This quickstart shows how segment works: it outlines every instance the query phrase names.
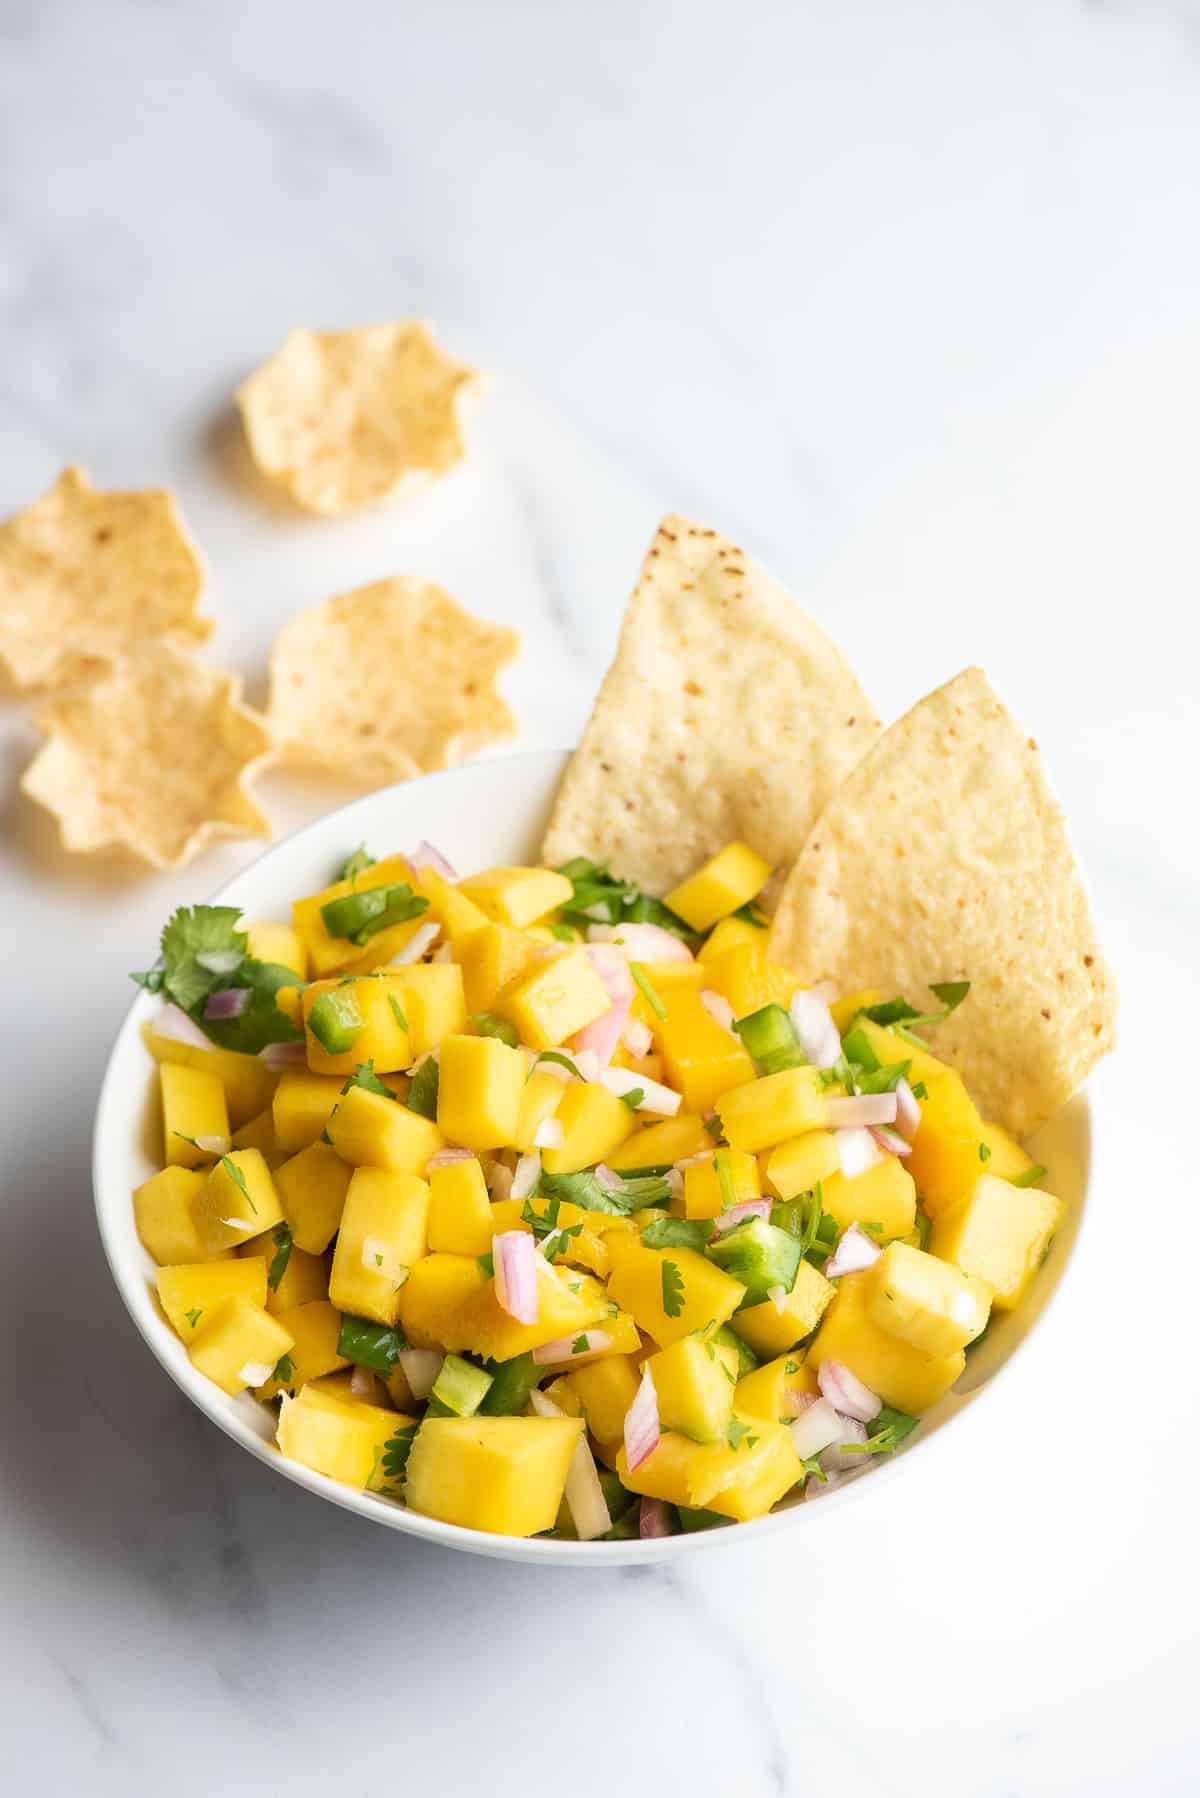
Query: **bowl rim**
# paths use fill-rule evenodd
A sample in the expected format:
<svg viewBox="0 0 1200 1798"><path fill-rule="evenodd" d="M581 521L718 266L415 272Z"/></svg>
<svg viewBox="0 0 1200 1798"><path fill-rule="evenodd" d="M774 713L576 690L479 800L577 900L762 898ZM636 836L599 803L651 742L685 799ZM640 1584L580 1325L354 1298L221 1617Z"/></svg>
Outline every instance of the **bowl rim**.
<svg viewBox="0 0 1200 1798"><path fill-rule="evenodd" d="M139 991L125 1011L111 1043L95 1109L91 1161L94 1211L108 1268L132 1322L159 1365L205 1417L277 1475L357 1516L429 1543L492 1559L600 1567L670 1560L708 1548L767 1540L795 1527L802 1515L815 1527L809 1506L802 1502L749 1522L658 1538L584 1542L494 1535L430 1518L383 1497L344 1485L285 1457L244 1420L235 1401L198 1373L188 1380L189 1366L170 1351L178 1345L165 1318L150 1319L134 1297L145 1272L129 1264L109 1218L113 1178L105 1169L105 1156L114 1132L129 1127L118 1053L126 1038L153 1009L150 995ZM350 822L357 812L367 813L390 797L444 783L469 783L480 769L535 765L547 780L566 765L571 750L531 749L485 758L370 791L297 827L266 847L200 903L220 903L248 875L304 837L325 832L338 820ZM1096 1112L1085 1089L1071 1103L1082 1103L1085 1147L1084 1170L1072 1234L1053 1284L1032 1320L1007 1355L944 1423L962 1425L982 1395L1018 1360L1058 1298L1085 1224L1095 1160ZM851 1478L821 1497L815 1508L817 1518L829 1516L889 1482L914 1453L929 1461L932 1445L951 1432L936 1428L871 1470L871 1479Z"/></svg>

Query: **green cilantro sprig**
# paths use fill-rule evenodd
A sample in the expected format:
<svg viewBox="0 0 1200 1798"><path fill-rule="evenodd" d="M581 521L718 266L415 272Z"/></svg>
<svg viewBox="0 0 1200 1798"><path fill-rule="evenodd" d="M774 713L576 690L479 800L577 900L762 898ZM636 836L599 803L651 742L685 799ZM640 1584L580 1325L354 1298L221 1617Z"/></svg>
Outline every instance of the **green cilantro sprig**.
<svg viewBox="0 0 1200 1798"><path fill-rule="evenodd" d="M215 1044L239 1053L256 1054L271 1044L298 1040L303 1034L278 1007L276 994L284 987L304 986L293 970L251 957L247 932L238 928L239 907L201 905L177 910L164 928L160 941L160 960L153 969L130 976L143 990L162 995L183 1010ZM205 1018L205 1008L212 993L232 988L241 989L250 994L237 1016L220 1019Z"/></svg>
<svg viewBox="0 0 1200 1798"><path fill-rule="evenodd" d="M685 1289L683 1276L677 1264L670 1260L664 1260L661 1269L662 1308L667 1317L674 1318L681 1314Z"/></svg>

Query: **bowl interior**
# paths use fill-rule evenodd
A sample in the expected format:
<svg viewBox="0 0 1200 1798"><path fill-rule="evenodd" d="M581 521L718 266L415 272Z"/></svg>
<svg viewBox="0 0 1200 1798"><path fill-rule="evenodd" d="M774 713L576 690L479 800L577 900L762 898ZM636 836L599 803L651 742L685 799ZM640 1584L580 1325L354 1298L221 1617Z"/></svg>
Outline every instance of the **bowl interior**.
<svg viewBox="0 0 1200 1798"><path fill-rule="evenodd" d="M153 1062L141 1039L140 1024L158 1009L159 1001L143 993L136 999L118 1034L102 1087L94 1137L94 1187L101 1235L114 1278L135 1323L161 1364L201 1410L244 1447L299 1484L375 1521L447 1545L502 1558L600 1565L666 1557L788 1527L810 1527L825 1510L875 1487L885 1470L841 1487L813 1506L794 1501L757 1523L646 1542L576 1543L491 1537L419 1516L388 1499L352 1490L279 1456L272 1444L275 1414L246 1394L231 1399L195 1370L156 1302L153 1263L136 1236L130 1194L158 1168L154 1147L158 1126ZM463 871L535 859L552 797L567 758L564 752L544 751L492 759L367 795L307 827L265 853L214 896L254 918L288 918L291 898L319 889L360 841L378 856L431 840ZM1081 1215L1089 1165L1090 1123L1087 1102L1080 1096L1038 1134L1030 1148L1049 1170L1048 1185L1066 1201L1066 1220L1021 1312L999 1317L969 1361L958 1387L926 1418L912 1444L889 1465L888 1477L982 1391L1037 1323L1067 1266Z"/></svg>

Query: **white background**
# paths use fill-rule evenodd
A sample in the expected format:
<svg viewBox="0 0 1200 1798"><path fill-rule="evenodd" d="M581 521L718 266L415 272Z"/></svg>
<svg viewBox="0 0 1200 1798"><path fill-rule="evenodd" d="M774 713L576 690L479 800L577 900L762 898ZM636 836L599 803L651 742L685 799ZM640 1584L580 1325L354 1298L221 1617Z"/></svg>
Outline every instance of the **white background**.
<svg viewBox="0 0 1200 1798"><path fill-rule="evenodd" d="M627 1794L1177 1794L1198 1789L1194 1092L1198 496L1200 389L1200 10L1193 4L634 4L152 4L0 0L0 512L28 502L72 459L103 485L173 484L210 563L211 656L260 687L268 641L293 608L389 572L426 573L526 637L508 686L530 745L569 742L580 725L652 526L671 507L730 532L783 577L842 644L885 716L976 659L1039 739L1070 814L1123 990L1122 1052L1093 1083L1100 1131L1091 1216L1069 1279L1036 1344L945 1448L796 1547L729 1548L672 1573L541 1572L419 1550L270 1477L185 1406L134 1335L107 1280L92 1220L86 1148L106 1047L167 910L212 888L254 850L235 844L175 877L145 877L113 857L70 862L14 783L37 738L20 705L3 709L0 1482L2 1790L25 1793L489 1791L495 1798ZM416 314L433 319L450 348L494 373L469 466L412 509L334 525L275 513L249 478L228 409L231 390L295 322L331 326ZM263 797L285 826L348 796L273 780Z"/></svg>

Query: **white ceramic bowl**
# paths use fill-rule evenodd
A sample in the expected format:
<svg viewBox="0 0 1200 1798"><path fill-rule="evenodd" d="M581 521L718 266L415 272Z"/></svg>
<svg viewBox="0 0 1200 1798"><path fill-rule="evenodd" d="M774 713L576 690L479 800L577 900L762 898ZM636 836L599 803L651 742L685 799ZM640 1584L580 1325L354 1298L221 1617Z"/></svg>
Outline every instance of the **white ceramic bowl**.
<svg viewBox="0 0 1200 1798"><path fill-rule="evenodd" d="M1078 1098L1036 1138L1032 1147L1049 1169L1048 1185L1067 1202L1067 1219L1021 1313L997 1318L984 1343L972 1353L958 1388L925 1418L909 1446L880 1467L809 1504L797 1499L759 1522L644 1542L581 1543L491 1536L423 1517L383 1497L350 1489L279 1455L273 1445L274 1413L245 1393L232 1399L196 1371L159 1308L153 1286L154 1266L136 1235L130 1192L158 1168L153 1151L158 1130L153 1063L141 1039L140 1026L161 1003L143 993L136 999L118 1035L101 1090L94 1136L94 1187L101 1235L115 1281L137 1327L169 1375L206 1415L257 1458L302 1486L366 1518L441 1545L506 1559L602 1566L675 1557L783 1531L811 1531L832 1508L880 1488L934 1441L958 1412L973 1402L1031 1332L1066 1269L1081 1216L1089 1165L1090 1119L1086 1100ZM567 757L563 752L533 752L474 764L370 794L312 824L265 853L214 897L241 907L248 918L288 918L291 898L319 889L354 846L364 841L378 857L430 839L462 870L535 859L549 806Z"/></svg>

